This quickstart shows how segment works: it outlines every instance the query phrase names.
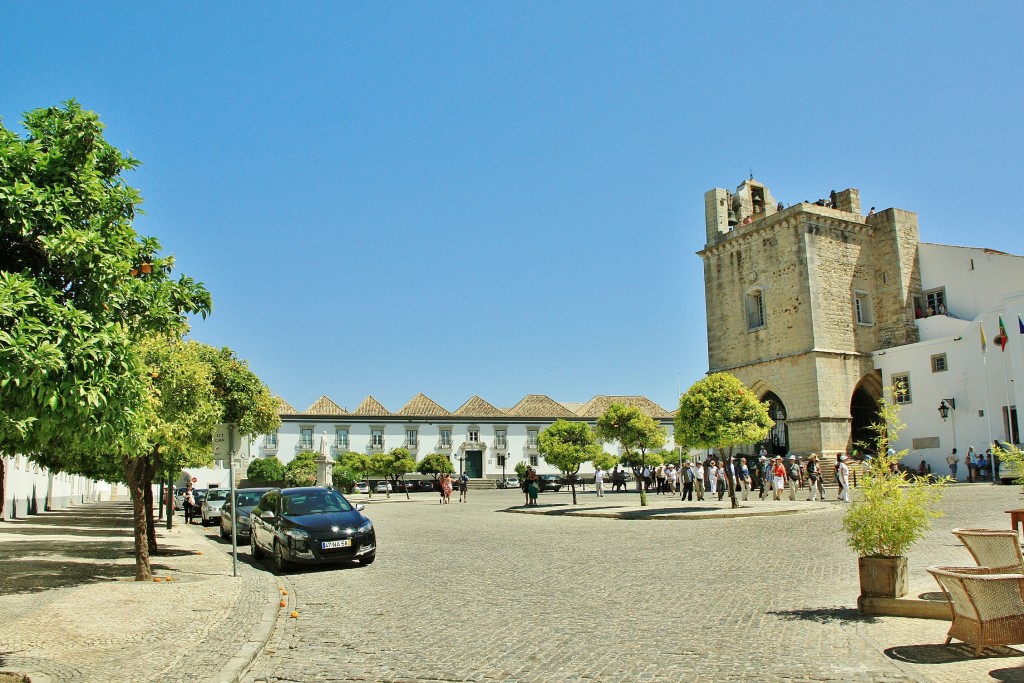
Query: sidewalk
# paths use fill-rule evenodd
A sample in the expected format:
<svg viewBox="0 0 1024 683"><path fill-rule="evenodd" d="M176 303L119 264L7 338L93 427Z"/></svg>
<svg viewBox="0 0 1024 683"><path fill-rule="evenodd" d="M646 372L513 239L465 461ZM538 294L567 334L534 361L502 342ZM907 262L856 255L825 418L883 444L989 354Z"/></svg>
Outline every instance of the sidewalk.
<svg viewBox="0 0 1024 683"><path fill-rule="evenodd" d="M231 547L207 537L198 526L186 526L179 514L171 531L158 527L159 554L152 560L154 576L173 580L148 583L134 581L134 543L131 528L132 503L110 502L82 505L0 524L0 627L0 670L29 675L34 683L65 681L208 681L212 683L236 680L262 648L274 628L280 599L276 577L248 564L248 552L239 551L239 577L232 577Z"/></svg>

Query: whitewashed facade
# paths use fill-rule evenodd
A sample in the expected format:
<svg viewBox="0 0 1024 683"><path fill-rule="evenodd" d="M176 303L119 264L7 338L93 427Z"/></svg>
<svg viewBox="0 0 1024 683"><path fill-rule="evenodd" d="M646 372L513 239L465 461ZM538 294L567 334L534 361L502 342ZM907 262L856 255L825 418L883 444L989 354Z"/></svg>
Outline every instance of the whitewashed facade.
<svg viewBox="0 0 1024 683"><path fill-rule="evenodd" d="M430 453L440 453L450 458L457 473L464 471L472 478L497 479L514 474L516 465L521 462L534 466L541 473L557 473L558 469L545 463L538 449L538 435L557 420L582 421L594 425L598 416L613 402L634 405L658 421L666 430L665 449L674 448L672 414L649 399L637 396L596 396L587 403L560 403L541 395L529 395L511 408L497 408L475 395L455 411L449 411L420 393L398 411L392 413L370 396L350 412L324 396L304 411L299 412L282 400L279 407L282 423L276 433L258 436L241 444L237 463L243 472L253 458L275 456L286 463L303 451L320 451L322 439L326 438L332 458L349 451L370 454L405 447L418 462ZM614 455L620 455L618 444L604 444L605 450ZM580 472L593 472L585 466Z"/></svg>
<svg viewBox="0 0 1024 683"><path fill-rule="evenodd" d="M918 247L922 294L915 304L922 316L915 321L921 336L917 343L876 351L872 357L886 387L901 379L908 382L910 394L902 404L902 420L907 426L894 448L910 450L902 463L916 468L923 459L936 474L950 474L945 460L955 446L960 460L958 479L967 478L963 458L970 446L983 453L994 438L1020 444L1019 424L1017 416L1018 392L1024 391L1024 346L1018 319L1024 319L1024 258L987 249L920 243ZM1000 315L1008 335L1004 351L998 341ZM938 408L943 400L952 407L946 420L941 419ZM987 340L987 351L982 351L981 330Z"/></svg>

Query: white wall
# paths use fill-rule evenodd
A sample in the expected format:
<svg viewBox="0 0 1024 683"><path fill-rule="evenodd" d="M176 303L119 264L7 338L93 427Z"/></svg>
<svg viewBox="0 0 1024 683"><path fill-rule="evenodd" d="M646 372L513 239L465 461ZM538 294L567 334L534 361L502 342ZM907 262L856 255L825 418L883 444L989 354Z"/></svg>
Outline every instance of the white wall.
<svg viewBox="0 0 1024 683"><path fill-rule="evenodd" d="M54 510L91 501L110 500L112 496L124 491L115 491L111 485L105 482L96 482L80 476L63 473L54 473L31 462L25 456L3 456L4 474L4 509L0 519L6 520L25 517L49 509Z"/></svg>
<svg viewBox="0 0 1024 683"><path fill-rule="evenodd" d="M1024 257L988 252L984 249L925 243L919 243L918 251L923 292L945 286L947 309L951 315L964 320L974 320L984 311L1003 308L1003 297L1020 290L1024 282Z"/></svg>

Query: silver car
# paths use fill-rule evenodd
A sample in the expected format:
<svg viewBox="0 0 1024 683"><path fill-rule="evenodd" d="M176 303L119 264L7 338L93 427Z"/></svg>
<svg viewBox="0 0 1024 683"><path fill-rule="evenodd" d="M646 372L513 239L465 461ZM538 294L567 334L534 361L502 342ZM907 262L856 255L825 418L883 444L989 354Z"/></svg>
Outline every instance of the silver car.
<svg viewBox="0 0 1024 683"><path fill-rule="evenodd" d="M273 489L269 488L248 488L236 490L237 510L237 519L236 534L238 538L248 538L250 531L250 513L263 495ZM220 522L220 536L226 540L231 538L231 529L235 518L230 499L222 506Z"/></svg>
<svg viewBox="0 0 1024 683"><path fill-rule="evenodd" d="M226 488L211 488L208 493L200 508L201 522L203 526L208 526L216 523L220 520L222 508L230 493L230 489Z"/></svg>

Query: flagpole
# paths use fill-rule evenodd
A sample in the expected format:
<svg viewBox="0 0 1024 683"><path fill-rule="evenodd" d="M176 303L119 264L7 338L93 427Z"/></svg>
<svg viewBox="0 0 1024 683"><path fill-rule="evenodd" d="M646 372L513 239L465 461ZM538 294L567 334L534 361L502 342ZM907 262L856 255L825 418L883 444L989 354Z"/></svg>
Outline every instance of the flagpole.
<svg viewBox="0 0 1024 683"><path fill-rule="evenodd" d="M988 430L988 441L989 447L993 440L992 436L989 388L987 369L987 346L983 328L983 321L979 321L979 326L981 341L983 360L983 372L985 383L986 413L986 419Z"/></svg>

